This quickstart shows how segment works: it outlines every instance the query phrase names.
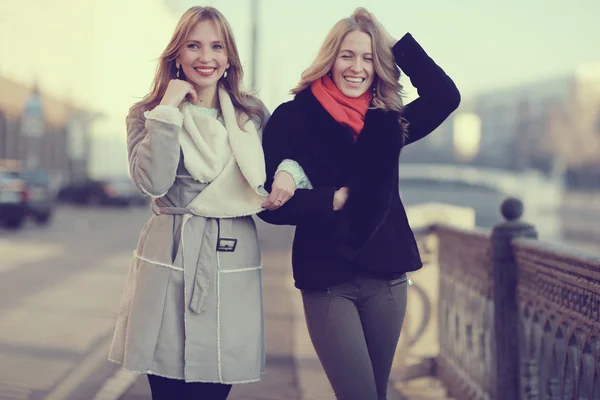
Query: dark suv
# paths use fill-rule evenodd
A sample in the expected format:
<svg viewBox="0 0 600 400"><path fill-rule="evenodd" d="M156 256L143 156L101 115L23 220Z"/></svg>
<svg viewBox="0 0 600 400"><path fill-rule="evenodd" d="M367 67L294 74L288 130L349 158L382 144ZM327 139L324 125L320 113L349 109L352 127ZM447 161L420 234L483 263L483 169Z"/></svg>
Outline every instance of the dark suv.
<svg viewBox="0 0 600 400"><path fill-rule="evenodd" d="M0 169L0 221L10 228L19 228L23 223L27 217L32 217L38 224L42 225L47 224L51 217L53 206L53 197L50 188L50 183L47 173L43 170L6 170Z"/></svg>

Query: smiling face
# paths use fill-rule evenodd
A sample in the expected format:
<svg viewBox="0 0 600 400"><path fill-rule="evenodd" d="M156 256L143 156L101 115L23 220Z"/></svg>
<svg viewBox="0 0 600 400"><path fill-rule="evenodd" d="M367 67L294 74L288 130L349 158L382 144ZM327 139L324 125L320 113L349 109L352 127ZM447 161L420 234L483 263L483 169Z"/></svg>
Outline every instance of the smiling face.
<svg viewBox="0 0 600 400"><path fill-rule="evenodd" d="M199 94L208 89L216 90L217 83L229 66L227 53L223 39L219 33L215 22L211 20L205 20L197 23L192 30L180 50L177 60L180 64L187 81L194 85L195 89Z"/></svg>
<svg viewBox="0 0 600 400"><path fill-rule="evenodd" d="M341 44L338 54L331 71L333 81L341 92L348 97L355 98L360 96L370 89L373 83L375 74L374 70L372 48L372 41L370 35L359 31L354 31L346 35Z"/></svg>

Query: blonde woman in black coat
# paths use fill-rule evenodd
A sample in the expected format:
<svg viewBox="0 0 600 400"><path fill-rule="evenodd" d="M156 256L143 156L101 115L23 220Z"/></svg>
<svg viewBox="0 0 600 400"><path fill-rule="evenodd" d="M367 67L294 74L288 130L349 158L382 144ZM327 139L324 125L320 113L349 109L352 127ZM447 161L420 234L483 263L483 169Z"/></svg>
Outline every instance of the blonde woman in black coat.
<svg viewBox="0 0 600 400"><path fill-rule="evenodd" d="M399 195L398 178L398 158L403 147L426 136L442 123L459 105L460 94L453 82L408 32L396 43L369 11L357 9L352 16L339 21L329 33L312 65L304 72L300 83L292 92L296 98L277 107L266 127L263 138L267 173L267 190L271 190L274 177L278 176L275 192L286 182L294 196L278 209L278 200L272 196L265 205L269 209L258 215L269 223L296 226L292 260L295 284L302 292L306 320L313 344L338 399L379 400L386 398L387 383L406 308L408 272L418 270L423 265ZM403 106L399 81L401 70L408 76L420 97Z"/></svg>

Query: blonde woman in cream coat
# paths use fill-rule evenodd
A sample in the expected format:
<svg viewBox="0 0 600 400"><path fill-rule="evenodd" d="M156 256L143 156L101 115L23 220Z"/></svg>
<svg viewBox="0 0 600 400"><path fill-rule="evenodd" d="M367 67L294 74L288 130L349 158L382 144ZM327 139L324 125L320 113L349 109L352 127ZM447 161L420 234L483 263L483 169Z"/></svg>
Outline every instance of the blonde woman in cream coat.
<svg viewBox="0 0 600 400"><path fill-rule="evenodd" d="M154 399L178 399L193 398L226 399L232 385L259 381L265 365L265 357L261 276L261 257L255 224L251 216L263 210L266 203L270 210L284 204L293 194L294 183L288 175L281 185L277 183L269 195L263 188L266 177L264 159L260 138L268 115L261 101L240 89L243 74L234 38L228 23L219 11L210 7L193 7L184 14L160 59L152 91L140 102L133 106L127 119L130 174L138 189L153 198L151 217L141 232L125 287L109 358L131 371L147 374Z"/></svg>

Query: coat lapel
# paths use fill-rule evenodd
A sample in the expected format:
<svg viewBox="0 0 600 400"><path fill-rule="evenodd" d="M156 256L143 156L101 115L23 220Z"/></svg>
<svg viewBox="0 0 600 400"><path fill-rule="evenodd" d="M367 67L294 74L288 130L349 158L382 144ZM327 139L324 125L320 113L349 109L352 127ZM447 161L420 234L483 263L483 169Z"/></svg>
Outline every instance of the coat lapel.
<svg viewBox="0 0 600 400"><path fill-rule="evenodd" d="M232 153L219 175L203 190L196 197L187 207L191 211L196 215L208 217L221 218L239 217L255 214L263 210L262 204L268 194L263 187L266 179L264 155L258 134L253 121L246 117L245 130L239 128L236 117L236 111L227 92L223 88L219 88L219 99Z"/></svg>

